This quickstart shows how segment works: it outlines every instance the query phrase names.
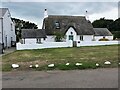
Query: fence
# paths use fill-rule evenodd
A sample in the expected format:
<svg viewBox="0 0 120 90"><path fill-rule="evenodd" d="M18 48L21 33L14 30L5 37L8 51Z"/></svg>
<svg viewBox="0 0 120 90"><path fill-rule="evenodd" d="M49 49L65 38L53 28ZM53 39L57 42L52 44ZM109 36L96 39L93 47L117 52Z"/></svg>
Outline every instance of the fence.
<svg viewBox="0 0 120 90"><path fill-rule="evenodd" d="M40 44L25 44L17 43L16 45L16 49L19 50L32 49L38 49L51 48L55 48L68 47L73 47L73 45L72 41L68 41L70 42L44 42Z"/></svg>
<svg viewBox="0 0 120 90"><path fill-rule="evenodd" d="M71 41L67 41L69 42L44 42L40 44L25 44L17 43L16 45L16 49L19 50L32 49L38 49L51 48L55 48L68 47L73 47L73 42ZM118 44L118 41L77 41L76 45L77 43L77 47L84 46L92 46L105 45L109 45Z"/></svg>
<svg viewBox="0 0 120 90"><path fill-rule="evenodd" d="M86 41L77 41L77 47L84 46L92 46L105 45L109 45L118 44L118 41L88 41L90 42Z"/></svg>

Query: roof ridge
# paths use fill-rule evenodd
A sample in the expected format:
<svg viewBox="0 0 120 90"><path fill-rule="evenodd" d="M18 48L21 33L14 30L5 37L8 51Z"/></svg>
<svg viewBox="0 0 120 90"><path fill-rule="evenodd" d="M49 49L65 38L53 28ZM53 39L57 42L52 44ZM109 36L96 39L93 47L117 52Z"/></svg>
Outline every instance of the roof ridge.
<svg viewBox="0 0 120 90"><path fill-rule="evenodd" d="M48 17L81 17L85 18L85 16L78 16L66 15L48 15Z"/></svg>

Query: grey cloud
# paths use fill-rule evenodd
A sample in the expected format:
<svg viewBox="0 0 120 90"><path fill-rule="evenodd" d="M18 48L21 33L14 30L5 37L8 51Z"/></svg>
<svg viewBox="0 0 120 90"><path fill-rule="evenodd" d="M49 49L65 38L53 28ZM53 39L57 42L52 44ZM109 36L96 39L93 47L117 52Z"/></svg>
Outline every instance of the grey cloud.
<svg viewBox="0 0 120 90"><path fill-rule="evenodd" d="M89 14L98 13L102 13L110 10L114 8L119 8L117 7L118 3L116 2L5 2L1 4L4 6L2 7L8 7L10 10L13 16L17 17L18 16L24 18L29 18L27 19L31 18L34 19L39 20L43 18L43 13L45 8L49 9L48 10L48 13L51 15L78 15L84 15L87 8Z"/></svg>

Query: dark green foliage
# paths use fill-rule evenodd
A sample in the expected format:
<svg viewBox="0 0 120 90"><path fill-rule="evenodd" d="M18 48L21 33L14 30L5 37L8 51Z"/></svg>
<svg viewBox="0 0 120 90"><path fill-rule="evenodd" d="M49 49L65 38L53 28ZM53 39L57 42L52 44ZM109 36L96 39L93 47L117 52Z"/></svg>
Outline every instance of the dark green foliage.
<svg viewBox="0 0 120 90"><path fill-rule="evenodd" d="M94 28L107 28L113 33L114 37L114 40L116 38L120 38L120 18L119 18L114 21L110 19L100 18L99 20L95 20L92 24Z"/></svg>
<svg viewBox="0 0 120 90"><path fill-rule="evenodd" d="M55 35L55 41L57 42L61 42L64 37L64 34L60 33L61 32L56 32Z"/></svg>
<svg viewBox="0 0 120 90"><path fill-rule="evenodd" d="M96 20L92 23L94 28L108 28L109 30L109 28L112 24L114 21L109 19L101 18L99 19L101 20Z"/></svg>
<svg viewBox="0 0 120 90"><path fill-rule="evenodd" d="M12 22L13 20L15 24L15 29L16 37L17 41L16 39L17 43L21 37L21 29L37 29L38 28L37 25L28 21L20 20L21 19L12 18Z"/></svg>

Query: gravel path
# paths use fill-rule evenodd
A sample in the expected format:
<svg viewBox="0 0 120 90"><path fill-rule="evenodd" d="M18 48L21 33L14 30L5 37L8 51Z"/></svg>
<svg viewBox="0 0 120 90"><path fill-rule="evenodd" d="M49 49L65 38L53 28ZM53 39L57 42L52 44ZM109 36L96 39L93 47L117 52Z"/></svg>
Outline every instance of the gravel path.
<svg viewBox="0 0 120 90"><path fill-rule="evenodd" d="M118 69L116 68L107 68L105 69L84 70L80 70L62 71L23 71L5 72L3 73L2 82L3 88L117 88L118 86Z"/></svg>

